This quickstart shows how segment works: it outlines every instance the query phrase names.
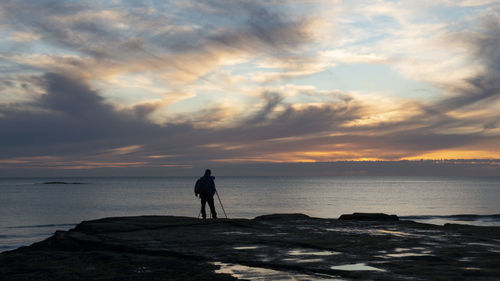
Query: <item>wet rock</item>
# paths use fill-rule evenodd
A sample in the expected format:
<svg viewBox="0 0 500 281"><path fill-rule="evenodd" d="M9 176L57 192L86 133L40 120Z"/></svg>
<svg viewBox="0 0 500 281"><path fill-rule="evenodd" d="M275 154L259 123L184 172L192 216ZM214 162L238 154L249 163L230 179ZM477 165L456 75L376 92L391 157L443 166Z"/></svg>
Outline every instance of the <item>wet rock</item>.
<svg viewBox="0 0 500 281"><path fill-rule="evenodd" d="M399 219L397 215L390 215L382 213L354 213L352 214L344 214L339 217L339 220L350 220L369 221L398 221Z"/></svg>
<svg viewBox="0 0 500 281"><path fill-rule="evenodd" d="M200 220L194 218L165 216L145 216L108 218L83 222L70 231L57 231L52 237L28 247L0 254L0 275L2 280L229 280L257 278L261 280L322 280L326 279L357 280L500 280L500 250L498 246L500 227L483 227L454 225L448 227L404 221L382 220L342 220L313 218L300 214L272 214L251 219L234 219Z"/></svg>

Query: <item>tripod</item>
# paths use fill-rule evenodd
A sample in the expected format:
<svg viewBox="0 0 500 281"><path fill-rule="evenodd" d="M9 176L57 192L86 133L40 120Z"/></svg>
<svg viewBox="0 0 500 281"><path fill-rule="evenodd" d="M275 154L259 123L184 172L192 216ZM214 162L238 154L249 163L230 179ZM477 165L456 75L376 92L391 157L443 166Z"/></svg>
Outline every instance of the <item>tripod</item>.
<svg viewBox="0 0 500 281"><path fill-rule="evenodd" d="M228 218L223 205L219 196L218 192L216 190L216 194L219 202L224 213L226 219ZM200 209L200 211L198 215L198 219L199 219L202 213Z"/></svg>

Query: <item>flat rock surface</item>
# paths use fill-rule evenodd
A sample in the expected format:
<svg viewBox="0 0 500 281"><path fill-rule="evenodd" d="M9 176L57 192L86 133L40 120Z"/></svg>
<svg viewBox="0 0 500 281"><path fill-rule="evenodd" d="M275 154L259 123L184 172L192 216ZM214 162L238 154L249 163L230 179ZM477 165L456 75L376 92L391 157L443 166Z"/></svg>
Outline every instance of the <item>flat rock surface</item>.
<svg viewBox="0 0 500 281"><path fill-rule="evenodd" d="M238 279L257 280L485 280L500 280L500 227L484 227L460 225L439 226L405 221L359 221L311 218L301 214L282 214L264 216L253 219L236 219L202 220L184 217L160 216L117 217L83 222L70 231L59 231L46 240L18 250L0 253L0 279L5 280L234 280Z"/></svg>

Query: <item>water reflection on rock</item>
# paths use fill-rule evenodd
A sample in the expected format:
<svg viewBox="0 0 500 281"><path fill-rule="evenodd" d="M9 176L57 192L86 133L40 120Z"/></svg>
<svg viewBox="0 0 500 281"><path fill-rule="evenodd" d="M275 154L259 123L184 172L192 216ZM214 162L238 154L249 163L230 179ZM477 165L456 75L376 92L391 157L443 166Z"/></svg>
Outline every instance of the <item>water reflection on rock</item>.
<svg viewBox="0 0 500 281"><path fill-rule="evenodd" d="M324 274L312 275L297 273L281 271L270 269L258 267L254 267L246 266L238 264L231 264L219 262L214 262L213 264L220 267L220 269L216 270L216 273L230 274L230 275L239 279L252 280L272 280L295 281L306 281L345 280L337 277Z"/></svg>
<svg viewBox="0 0 500 281"><path fill-rule="evenodd" d="M336 266L331 266L330 268L335 270L352 271L386 271L381 269L366 265L365 263L358 263L356 264L348 264Z"/></svg>

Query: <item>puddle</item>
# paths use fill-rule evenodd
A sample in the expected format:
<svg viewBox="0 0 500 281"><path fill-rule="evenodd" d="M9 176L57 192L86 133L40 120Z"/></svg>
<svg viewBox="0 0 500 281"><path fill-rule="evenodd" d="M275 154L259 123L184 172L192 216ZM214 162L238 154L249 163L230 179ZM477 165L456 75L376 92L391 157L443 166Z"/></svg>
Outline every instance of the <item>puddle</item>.
<svg viewBox="0 0 500 281"><path fill-rule="evenodd" d="M313 256L326 256L342 254L340 252L328 251L322 251L306 250L302 250L298 249L300 250L292 250L288 252L288 255L297 256L304 256L308 255Z"/></svg>
<svg viewBox="0 0 500 281"><path fill-rule="evenodd" d="M326 228L325 230L329 232L338 232L342 234L347 234L351 233L356 234L377 234L377 231L375 230L357 229L351 228Z"/></svg>
<svg viewBox="0 0 500 281"><path fill-rule="evenodd" d="M488 251L498 253L500 253L500 247L498 245L487 243L476 242L473 242L469 243L465 243L468 245L477 246L486 247Z"/></svg>
<svg viewBox="0 0 500 281"><path fill-rule="evenodd" d="M378 236L385 235L390 235L398 237L406 238L407 237L413 237L415 238L427 236L422 234L406 232L386 229L367 229L363 228L359 229L355 228L326 228L325 231L334 232L338 232L344 235L347 234L351 233L356 234L365 234Z"/></svg>
<svg viewBox="0 0 500 281"><path fill-rule="evenodd" d="M301 226L297 227L297 229L302 230L310 230L315 229L313 227L305 226Z"/></svg>
<svg viewBox="0 0 500 281"><path fill-rule="evenodd" d="M469 242L471 243L466 243L467 245L478 246L489 247L496 248L500 248L500 246L493 244L489 243L473 242Z"/></svg>
<svg viewBox="0 0 500 281"><path fill-rule="evenodd" d="M142 274L144 273L148 273L152 272L149 268L142 266L137 268L133 271L136 273Z"/></svg>
<svg viewBox="0 0 500 281"><path fill-rule="evenodd" d="M388 234L400 237L405 237L412 236L412 234L398 231L386 230L377 230L377 233L380 234Z"/></svg>
<svg viewBox="0 0 500 281"><path fill-rule="evenodd" d="M286 258L282 260L286 262L303 263L312 263L323 262L323 259L315 258L317 259L310 259L292 258Z"/></svg>
<svg viewBox="0 0 500 281"><path fill-rule="evenodd" d="M258 234L257 237L272 237L279 236L288 235L288 233L282 232L277 232L279 233L265 234Z"/></svg>
<svg viewBox="0 0 500 281"><path fill-rule="evenodd" d="M412 249L408 248L395 248L394 251L397 252L404 252L409 251Z"/></svg>
<svg viewBox="0 0 500 281"><path fill-rule="evenodd" d="M259 248L259 246L241 246L237 247L233 247L234 250L253 250Z"/></svg>
<svg viewBox="0 0 500 281"><path fill-rule="evenodd" d="M259 259L256 259L263 262L270 262L272 260L268 255L264 254L258 254L255 256Z"/></svg>
<svg viewBox="0 0 500 281"><path fill-rule="evenodd" d="M394 251L396 253L390 253L388 255L386 251L385 257L401 258L401 257L422 256L428 256L433 252L423 247L414 247L412 248L395 248Z"/></svg>
<svg viewBox="0 0 500 281"><path fill-rule="evenodd" d="M384 272L385 270L377 268L371 266L367 266L367 265L363 263L360 263L356 264L349 264L345 265L335 266L329 267L334 270L354 271L379 271Z"/></svg>
<svg viewBox="0 0 500 281"><path fill-rule="evenodd" d="M253 233L248 232L234 231L230 231L228 232L221 232L221 234L230 235L249 235Z"/></svg>
<svg viewBox="0 0 500 281"><path fill-rule="evenodd" d="M214 271L217 273L229 274L234 277L240 279L244 279L253 281L258 280L272 280L295 281L311 281L322 280L320 281L329 280L344 280L337 277L323 274L313 275L302 274L296 273L296 274L288 272L256 267L252 267L236 264L230 264L219 262L214 262L213 264L220 267L220 269Z"/></svg>
<svg viewBox="0 0 500 281"><path fill-rule="evenodd" d="M385 256L392 257L402 257L419 256L429 256L429 254L421 253L398 253L396 254L388 254Z"/></svg>

